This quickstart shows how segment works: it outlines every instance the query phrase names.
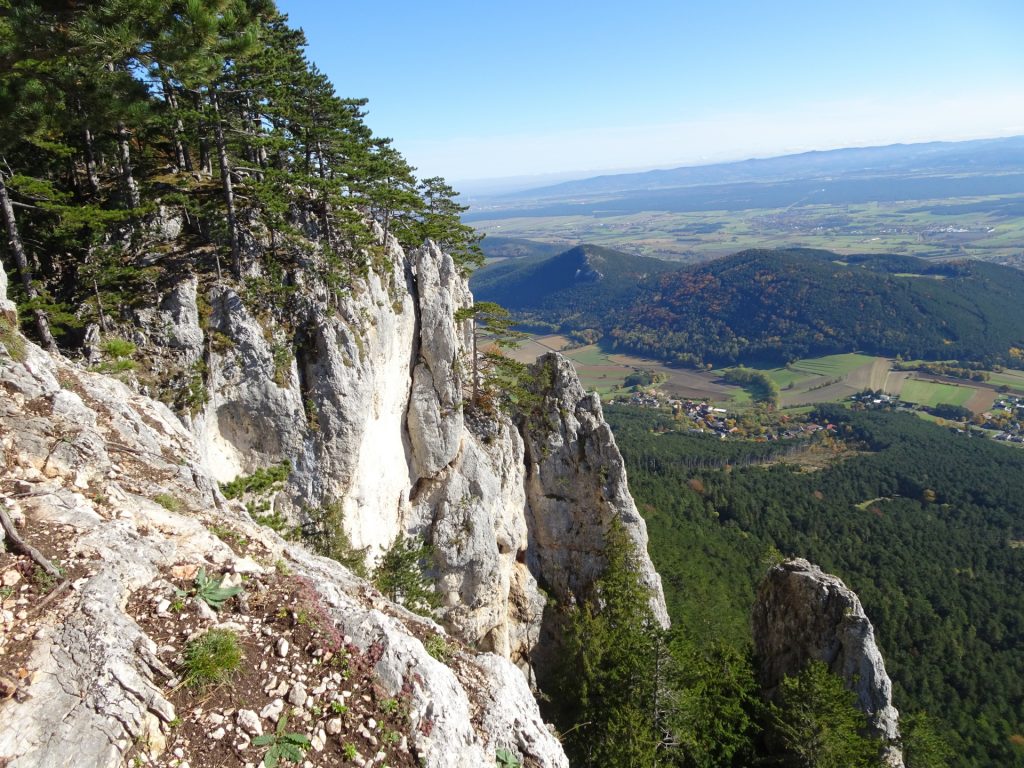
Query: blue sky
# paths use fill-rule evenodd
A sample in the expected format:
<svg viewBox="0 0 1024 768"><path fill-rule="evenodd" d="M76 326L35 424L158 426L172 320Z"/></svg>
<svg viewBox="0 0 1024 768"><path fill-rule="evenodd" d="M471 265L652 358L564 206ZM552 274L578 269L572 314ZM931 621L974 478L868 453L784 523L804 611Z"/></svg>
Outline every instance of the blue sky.
<svg viewBox="0 0 1024 768"><path fill-rule="evenodd" d="M308 55L334 81L339 95L370 98L368 123L380 135L389 136L423 176L441 174L452 181L670 166L847 146L1024 134L1024 2L1013 0L855 2L644 0L621 2L557 0L504 3L456 0L328 3L311 0L278 0L278 5L309 37Z"/></svg>

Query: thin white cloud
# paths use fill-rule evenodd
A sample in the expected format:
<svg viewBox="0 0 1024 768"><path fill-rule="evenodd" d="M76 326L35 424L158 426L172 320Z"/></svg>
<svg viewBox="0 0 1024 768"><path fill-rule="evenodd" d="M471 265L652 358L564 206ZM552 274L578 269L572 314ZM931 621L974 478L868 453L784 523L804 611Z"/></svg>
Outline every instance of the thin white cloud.
<svg viewBox="0 0 1024 768"><path fill-rule="evenodd" d="M910 93L900 100L866 99L802 105L798 108L768 112L739 110L705 119L668 124L621 126L531 135L472 136L438 141L396 140L422 175L442 174L455 181L574 171L665 167L785 154L817 149L942 140L955 140L1024 134L1024 87L1015 91L952 93L936 98Z"/></svg>

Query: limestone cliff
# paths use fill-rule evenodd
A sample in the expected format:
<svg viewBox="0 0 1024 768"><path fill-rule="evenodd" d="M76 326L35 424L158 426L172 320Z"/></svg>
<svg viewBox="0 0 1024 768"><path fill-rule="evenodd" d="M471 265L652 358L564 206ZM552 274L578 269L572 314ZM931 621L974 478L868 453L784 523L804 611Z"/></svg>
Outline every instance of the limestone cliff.
<svg viewBox="0 0 1024 768"><path fill-rule="evenodd" d="M256 523L236 503L226 503L204 466L200 447L166 406L134 393L117 380L83 371L30 345L14 360L0 347L0 445L4 469L0 485L0 505L16 525L20 542L0 538L2 598L0 653L11 676L0 679L0 762L10 767L118 766L136 757L149 764L184 767L257 764L266 748L252 742L290 710L289 730L310 738L308 758L318 764L337 764L343 757L360 765L482 766L493 763L497 749L508 749L532 766L567 766L561 747L542 721L524 677L506 658L474 651L446 638L440 626L390 603L335 562L314 556ZM215 630L235 637L244 659L229 686L196 691L188 660L192 644ZM202 573L244 590L217 613L201 599ZM46 578L22 550L22 541L62 568L59 577Z"/></svg>
<svg viewBox="0 0 1024 768"><path fill-rule="evenodd" d="M644 580L652 588L652 604L661 622L668 623L659 579L646 556L646 529L628 493L622 461L596 398L585 394L569 363L553 358L542 363L543 384L537 388L545 416L512 422L505 416L466 413L462 398L470 365L470 327L455 321L456 311L473 303L467 283L450 257L431 244L407 254L390 239L384 256L334 304L308 286L298 315L289 318L290 338L281 323L257 312L234 290L214 287L201 292L188 276L169 289L157 308L137 315L133 335L145 349L157 349L168 370L188 370L202 360L206 401L188 421L209 469L220 482L288 459L294 470L275 504L299 523L328 510L339 514L353 547L367 548L371 560L403 534L423 535L433 546L445 626L470 645L511 658L526 668L541 635L546 598L578 600L603 566L602 540L611 516L620 516L644 557Z"/></svg>
<svg viewBox="0 0 1024 768"><path fill-rule="evenodd" d="M754 605L752 620L756 654L760 661L760 683L769 696L787 675L797 674L810 659L824 661L832 672L842 677L848 689L856 693L860 709L866 713L874 734L893 745L899 738L898 711L892 706L892 686L874 637L874 628L865 613L858 597L841 580L803 559L795 559L773 567L762 582ZM896 746L889 746L886 753L888 764L897 768L904 764Z"/></svg>
<svg viewBox="0 0 1024 768"><path fill-rule="evenodd" d="M603 568L603 539L615 516L638 545L655 614L668 624L660 582L646 554L646 530L628 492L623 464L596 397L585 394L569 362L553 354L534 366L536 408L516 419L466 409L463 399L470 362L471 328L454 320L457 310L473 303L465 280L449 256L430 244L409 254L389 240L383 255L339 297L306 285L294 315L283 321L238 289L171 272L159 301L139 310L120 332L137 344L145 371L121 384L29 348L24 360L3 358L3 385L11 396L4 406L5 502L27 530L60 528L65 537L51 555L78 564L62 595L17 631L30 684L4 705L10 721L25 724L26 744L0 743L0 754L17 757L11 765L72 764L67 735L79 728L97 765L113 764L135 742L176 743L168 725L176 719L166 686L178 684L184 644L205 627L226 624L254 648L274 634L270 616L246 613L224 622L199 606L172 616L167 607L203 566L212 573L244 574L268 603L294 600L272 563L316 586L315 608L345 633L343 646L368 674L366 686L405 701L413 728L400 744L427 765L481 765L506 746L538 765L564 765L564 756L538 715L527 685L543 652L558 641L548 601L577 602ZM334 515L354 547L366 549L371 560L402 535L421 535L433 545L435 582L443 603L438 619L458 641L441 641L450 668L425 653L423 641L445 636L439 626L388 603L339 565L288 545L220 495L217 484L288 460L292 470L273 507L301 525ZM269 668L266 705L226 706L189 724L189 745L202 726L244 752L254 732L220 727L236 711L255 712L272 729L277 701L318 662L313 658ZM310 717L317 746L340 727ZM339 682L324 679L317 688L321 711ZM145 393L177 404L179 421ZM361 746L379 745L379 735L363 728ZM179 621L183 637L163 636ZM11 617L29 612L11 604Z"/></svg>

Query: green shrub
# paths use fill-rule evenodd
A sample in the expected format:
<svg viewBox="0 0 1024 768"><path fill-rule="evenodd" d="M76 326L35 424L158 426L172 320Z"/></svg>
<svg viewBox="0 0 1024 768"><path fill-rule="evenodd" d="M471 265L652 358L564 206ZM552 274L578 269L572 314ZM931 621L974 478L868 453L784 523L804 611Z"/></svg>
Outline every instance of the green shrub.
<svg viewBox="0 0 1024 768"><path fill-rule="evenodd" d="M432 553L432 548L417 537L402 537L396 540L384 555L373 575L374 585L391 600L417 612L429 615L439 604L439 598L426 574L426 568Z"/></svg>
<svg viewBox="0 0 1024 768"><path fill-rule="evenodd" d="M101 343L101 350L107 355L115 359L126 358L134 354L137 348L134 343L122 338L111 338Z"/></svg>
<svg viewBox="0 0 1024 768"><path fill-rule="evenodd" d="M227 483L220 483L221 491L227 499L235 499L246 493L262 493L276 490L287 480L292 468L291 462L286 459L278 464L267 468L260 468L250 475L242 475Z"/></svg>
<svg viewBox="0 0 1024 768"><path fill-rule="evenodd" d="M200 568L194 580L193 590L189 592L178 590L178 597L193 595L202 600L215 610L220 610L223 606L224 602L234 596L239 594L243 591L243 587L222 587L223 579L214 580L207 575L205 568Z"/></svg>
<svg viewBox="0 0 1024 768"><path fill-rule="evenodd" d="M236 634L226 629L213 629L187 644L184 653L184 681L186 685L198 689L227 682L234 674L242 661L242 651Z"/></svg>
<svg viewBox="0 0 1024 768"><path fill-rule="evenodd" d="M288 716L286 712L281 715L274 733L261 735L253 738L252 745L256 747L269 746L268 751L264 754L263 765L267 768L275 768L282 759L295 763L302 762L305 752L312 746L309 738L302 734L286 731Z"/></svg>

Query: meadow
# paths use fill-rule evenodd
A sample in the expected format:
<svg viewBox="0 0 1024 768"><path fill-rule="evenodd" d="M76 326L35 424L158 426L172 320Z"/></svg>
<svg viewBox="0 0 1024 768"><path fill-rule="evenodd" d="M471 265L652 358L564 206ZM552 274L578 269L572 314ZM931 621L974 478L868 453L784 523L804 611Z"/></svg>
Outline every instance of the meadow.
<svg viewBox="0 0 1024 768"><path fill-rule="evenodd" d="M1024 194L965 197L952 200L907 200L892 202L841 203L815 204L797 201L782 207L681 211L653 210L611 210L549 211L552 215L509 216L510 210L490 219L485 211L474 217L473 225L485 234L563 244L567 249L583 241L636 254L684 262L701 262L751 248L814 247L841 253L892 253L942 259L967 257L1024 265L1024 217L1017 213L1024 205Z"/></svg>
<svg viewBox="0 0 1024 768"><path fill-rule="evenodd" d="M892 359L855 353L849 353L797 360L785 367L761 369L780 387L780 408L796 412L821 403L841 402L866 389L878 390L898 397L904 402L929 407L945 404L965 406L976 412L987 410L997 396L997 387L1006 386L1012 392L1024 394L1024 371L1008 369L991 373L989 382L955 381L917 372L894 370ZM721 380L725 369L703 370L671 367L658 360L616 352L595 344L573 347L570 339L561 335L539 335L529 337L511 354L526 363L549 351L559 351L572 361L586 390L598 392L605 401L634 391L626 385L627 378L641 372L651 372L657 384L640 389L655 389L670 397L681 399L707 399L718 405L741 411L754 406L750 394L742 388Z"/></svg>

